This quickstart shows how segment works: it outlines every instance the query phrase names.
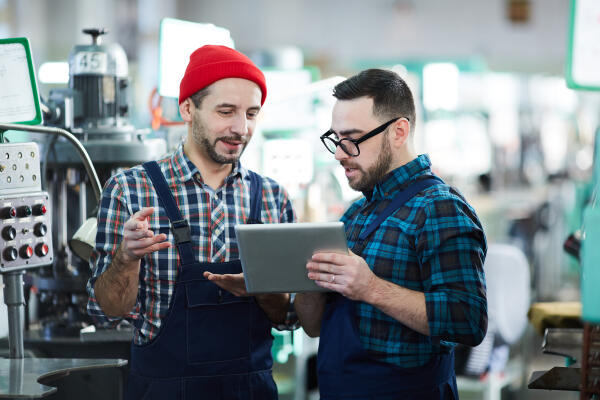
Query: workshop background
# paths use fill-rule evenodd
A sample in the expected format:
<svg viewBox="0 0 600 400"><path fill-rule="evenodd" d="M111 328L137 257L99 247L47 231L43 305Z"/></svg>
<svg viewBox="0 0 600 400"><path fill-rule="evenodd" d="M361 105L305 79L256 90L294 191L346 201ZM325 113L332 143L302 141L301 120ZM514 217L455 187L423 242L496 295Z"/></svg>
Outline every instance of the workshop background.
<svg viewBox="0 0 600 400"><path fill-rule="evenodd" d="M435 172L465 195L483 222L489 245L485 268L488 288L489 330L484 342L476 348L457 347L456 368L461 399L587 399L600 393L600 296L595 288L600 284L598 237L598 138L600 99L600 6L593 0L253 0L0 0L0 39L23 37L28 38L46 126L60 127L74 134L89 154L101 185L116 171L156 158L174 149L186 133L177 109L178 85L190 51L206 43L228 44L250 56L265 72L269 94L255 134L242 159L245 166L278 180L290 193L300 221L335 221L359 194L348 187L343 171L318 140L321 133L329 129L334 85L366 67L392 68L407 80L418 104L415 139L419 153L429 153ZM27 267L23 276L25 300L23 338L25 358L127 360L132 327L122 324L111 330L95 328L86 313L85 284L90 274L85 254L75 247L85 234L80 230L95 213L94 181L69 141L40 132L9 131L3 135L12 143L35 142L39 146L41 186L48 200L46 243L38 242L34 257L53 255L52 262L38 268ZM300 331L274 332L274 373L281 399L318 399L315 377L315 358L318 341ZM49 399L120 399L128 368L117 363L102 369L76 371L51 383L59 388ZM100 51L117 60L114 110L79 107L107 96L82 80L85 71L79 51ZM9 359L9 313L4 299L0 299L0 359ZM19 373L1 364L0 397L16 388L9 373ZM15 192L0 184L0 199ZM21 374L21 389L31 377ZM6 259L7 237L0 250ZM103 48L92 44L98 34Z"/></svg>

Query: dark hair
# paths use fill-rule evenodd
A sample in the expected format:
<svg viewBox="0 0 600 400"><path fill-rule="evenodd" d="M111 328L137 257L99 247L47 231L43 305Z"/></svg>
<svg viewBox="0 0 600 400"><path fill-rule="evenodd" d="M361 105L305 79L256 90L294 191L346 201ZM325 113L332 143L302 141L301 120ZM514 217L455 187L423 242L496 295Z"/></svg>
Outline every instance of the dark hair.
<svg viewBox="0 0 600 400"><path fill-rule="evenodd" d="M210 85L208 86L203 88L198 91L190 96L190 98L194 104L196 108L201 108L201 104L204 98L210 93L209 90Z"/></svg>
<svg viewBox="0 0 600 400"><path fill-rule="evenodd" d="M397 117L406 117L410 120L411 131L414 131L415 119L415 107L413 97L410 89L404 80L396 73L388 70L376 69L367 69L345 80L334 87L333 96L339 100L351 100L365 96L373 99L373 115L385 119L391 119Z"/></svg>

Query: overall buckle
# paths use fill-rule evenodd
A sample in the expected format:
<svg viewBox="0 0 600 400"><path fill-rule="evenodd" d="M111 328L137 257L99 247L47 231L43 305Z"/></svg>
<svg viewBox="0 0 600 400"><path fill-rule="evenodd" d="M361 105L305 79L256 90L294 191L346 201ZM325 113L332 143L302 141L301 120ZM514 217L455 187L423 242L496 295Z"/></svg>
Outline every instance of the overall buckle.
<svg viewBox="0 0 600 400"><path fill-rule="evenodd" d="M179 220L171 223L171 230L174 236L175 242L177 244L185 243L187 242L191 242L191 237L190 228L187 220Z"/></svg>

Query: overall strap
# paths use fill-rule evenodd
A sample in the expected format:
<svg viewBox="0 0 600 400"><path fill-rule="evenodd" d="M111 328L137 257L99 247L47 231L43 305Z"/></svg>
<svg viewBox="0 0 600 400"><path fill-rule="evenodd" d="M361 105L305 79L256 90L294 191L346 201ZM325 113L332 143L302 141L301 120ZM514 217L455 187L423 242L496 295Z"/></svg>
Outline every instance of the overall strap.
<svg viewBox="0 0 600 400"><path fill-rule="evenodd" d="M251 182L250 191L250 217L246 224L262 224L261 217L262 195L262 178L255 172L248 170Z"/></svg>
<svg viewBox="0 0 600 400"><path fill-rule="evenodd" d="M392 201L374 221L359 235L359 239L363 241L374 231L377 229L382 222L416 194L429 187L445 183L439 178L434 176L430 176L427 178L414 182L405 189L397 194Z"/></svg>
<svg viewBox="0 0 600 400"><path fill-rule="evenodd" d="M182 266L196 262L193 251L190 228L187 220L184 219L178 207L174 197L160 168L156 161L150 161L143 164L143 166L151 180L157 193L158 199L165 210L171 225L171 230L174 236L175 241L181 260Z"/></svg>

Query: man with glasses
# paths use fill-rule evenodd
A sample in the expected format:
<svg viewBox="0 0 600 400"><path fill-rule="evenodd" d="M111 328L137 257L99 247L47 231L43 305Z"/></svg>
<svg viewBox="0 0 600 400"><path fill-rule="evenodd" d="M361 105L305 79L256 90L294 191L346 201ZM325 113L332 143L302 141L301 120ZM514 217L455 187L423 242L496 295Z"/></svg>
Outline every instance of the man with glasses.
<svg viewBox="0 0 600 400"><path fill-rule="evenodd" d="M362 72L337 85L333 92L337 100L332 113L332 129L321 136L322 142L344 168L350 187L365 194L349 208L342 218L351 251L347 254L324 252L315 254L307 264L308 277L332 293L298 293L295 302L297 314L307 334L320 337L317 365L321 399L458 399L454 369L453 347L458 343L474 346L483 341L487 328L487 307L483 266L487 248L483 229L474 211L459 192L434 175L427 155L416 155L413 144L415 108L410 89L398 75L390 71L371 69Z"/></svg>

